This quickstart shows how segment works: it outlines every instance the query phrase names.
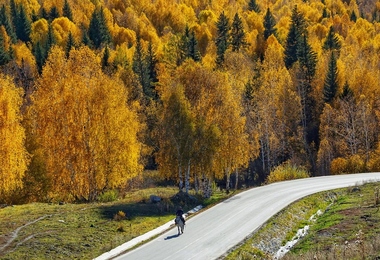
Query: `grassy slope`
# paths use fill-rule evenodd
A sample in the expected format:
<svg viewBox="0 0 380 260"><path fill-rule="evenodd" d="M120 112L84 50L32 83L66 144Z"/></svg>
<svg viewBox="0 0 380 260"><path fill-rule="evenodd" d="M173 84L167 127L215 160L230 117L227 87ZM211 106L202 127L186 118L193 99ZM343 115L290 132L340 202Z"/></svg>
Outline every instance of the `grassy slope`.
<svg viewBox="0 0 380 260"><path fill-rule="evenodd" d="M8 207L0 209L0 259L91 259L131 239L157 227L173 219L176 207L169 198L178 192L178 188L154 188L129 193L125 199L116 202L85 204L66 204L62 205L38 203ZM161 203L151 203L148 198L153 194L163 198ZM114 220L114 216L120 211L126 212L126 219L118 221ZM19 230L17 236L6 248L1 248L10 241L17 230ZM185 205L185 211L196 205Z"/></svg>
<svg viewBox="0 0 380 260"><path fill-rule="evenodd" d="M90 259L173 219L176 206L168 199L177 192L177 188L155 188L128 193L128 197L118 202L86 204L67 204L63 205L38 203L9 207L0 210L0 259ZM375 206L375 191L379 189L380 184L367 184L358 190L344 189L316 194L294 203L286 209L279 213L254 234L227 256L226 259L269 259L276 249L290 239L300 227L312 223L309 235L299 243L284 259L312 259L316 256L324 256L324 259L341 259L345 257L351 259L357 258L355 254L365 255L369 260L380 254L380 224L380 214L378 206ZM319 209L325 210L329 209L313 223L306 220ZM222 193L216 193L214 198L203 202L207 205L215 203L226 198ZM162 202L158 204L149 203L149 197L152 193L163 198ZM127 219L119 221L112 220L119 210L126 213ZM8 240L12 242L7 247L2 249ZM17 236L12 241L12 235L18 230ZM185 205L185 210L190 209L193 205Z"/></svg>
<svg viewBox="0 0 380 260"><path fill-rule="evenodd" d="M277 249L293 237L298 229L311 224L309 234L296 245L283 259L373 259L380 256L380 217L379 204L375 205L376 192L380 187L380 183L372 183L356 188L348 188L316 194L296 202L275 216L257 232L229 254L225 259L270 259ZM316 222L308 221L309 217L316 213L318 209L325 210L325 213L317 218Z"/></svg>

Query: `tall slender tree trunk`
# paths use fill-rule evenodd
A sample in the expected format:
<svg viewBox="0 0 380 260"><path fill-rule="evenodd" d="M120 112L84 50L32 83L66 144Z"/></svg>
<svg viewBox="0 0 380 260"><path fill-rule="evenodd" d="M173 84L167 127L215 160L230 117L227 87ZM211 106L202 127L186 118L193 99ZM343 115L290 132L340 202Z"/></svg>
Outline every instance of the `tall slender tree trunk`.
<svg viewBox="0 0 380 260"><path fill-rule="evenodd" d="M238 187L238 183L239 175L238 168L236 168L235 173L235 189L236 191Z"/></svg>
<svg viewBox="0 0 380 260"><path fill-rule="evenodd" d="M186 194L188 194L190 187L190 174L191 164L191 160L189 159L188 161L187 170L185 174L185 188Z"/></svg>
<svg viewBox="0 0 380 260"><path fill-rule="evenodd" d="M226 175L226 193L228 194L230 190L230 167L227 167L225 171Z"/></svg>
<svg viewBox="0 0 380 260"><path fill-rule="evenodd" d="M178 165L178 169L179 185L179 190L182 191L183 191L183 181L182 168L180 164Z"/></svg>

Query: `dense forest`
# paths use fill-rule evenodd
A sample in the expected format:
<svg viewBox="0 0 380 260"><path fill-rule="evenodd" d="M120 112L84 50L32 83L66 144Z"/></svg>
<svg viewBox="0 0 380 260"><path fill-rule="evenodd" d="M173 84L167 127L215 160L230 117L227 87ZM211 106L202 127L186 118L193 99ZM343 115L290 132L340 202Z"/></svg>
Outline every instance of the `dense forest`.
<svg viewBox="0 0 380 260"><path fill-rule="evenodd" d="M185 192L192 188L208 197L215 182L224 181L227 190L241 183L263 184L272 170L284 165L305 169L312 176L380 170L379 124L380 118L380 2L354 0L82 0L0 0L0 203L24 203L34 201L93 201L109 189L126 189L139 180L144 169L158 169L162 180L172 180Z"/></svg>

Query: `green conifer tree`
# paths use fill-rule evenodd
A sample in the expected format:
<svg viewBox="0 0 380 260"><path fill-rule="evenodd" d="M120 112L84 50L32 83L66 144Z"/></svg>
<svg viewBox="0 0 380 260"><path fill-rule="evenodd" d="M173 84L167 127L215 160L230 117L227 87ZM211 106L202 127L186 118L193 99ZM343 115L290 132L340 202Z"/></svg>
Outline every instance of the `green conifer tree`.
<svg viewBox="0 0 380 260"><path fill-rule="evenodd" d="M7 64L10 60L10 58L9 54L6 50L5 48L4 39L2 35L0 33L0 66Z"/></svg>
<svg viewBox="0 0 380 260"><path fill-rule="evenodd" d="M47 37L45 45L45 57L47 57L50 50L56 43L56 40L54 34L53 29L51 24L49 24L48 30Z"/></svg>
<svg viewBox="0 0 380 260"><path fill-rule="evenodd" d="M322 18L328 18L329 16L328 11L327 13L327 9L328 8L324 7L322 13Z"/></svg>
<svg viewBox="0 0 380 260"><path fill-rule="evenodd" d="M109 69L110 63L109 64L110 52L108 46L106 46L104 50L104 52L102 58L101 64L102 68L103 71L105 72Z"/></svg>
<svg viewBox="0 0 380 260"><path fill-rule="evenodd" d="M338 88L338 74L337 61L333 51L331 54L330 59L329 61L327 74L325 79L323 92L324 98L324 102L329 103L330 103L335 99Z"/></svg>
<svg viewBox="0 0 380 260"><path fill-rule="evenodd" d="M16 24L14 24L16 31L17 38L24 42L28 42L30 41L31 23L29 18L27 14L23 5L21 4L19 8L19 11L16 20L17 21Z"/></svg>
<svg viewBox="0 0 380 260"><path fill-rule="evenodd" d="M158 60L155 53L154 53L152 44L153 43L149 42L147 53L145 59L145 63L147 67L147 70L150 83L150 89L149 94L150 92L150 97L154 99L154 100L158 99L158 95L156 90L155 87L158 81L157 68Z"/></svg>
<svg viewBox="0 0 380 260"><path fill-rule="evenodd" d="M192 58L195 62L201 61L202 58L198 47L198 42L195 36L195 35L194 31L192 31L188 40L188 54L189 58Z"/></svg>
<svg viewBox="0 0 380 260"><path fill-rule="evenodd" d="M248 10L251 11L255 11L253 12L259 13L260 11L260 9L257 3L256 4L256 0L249 0L248 6Z"/></svg>
<svg viewBox="0 0 380 260"><path fill-rule="evenodd" d="M33 53L35 57L36 62L39 74L40 73L41 73L46 60L46 52L41 43L39 42L37 42L33 49Z"/></svg>
<svg viewBox="0 0 380 260"><path fill-rule="evenodd" d="M49 21L52 21L60 16L60 15L56 6L52 6L49 13Z"/></svg>
<svg viewBox="0 0 380 260"><path fill-rule="evenodd" d="M339 39L335 33L332 26L330 26L329 31L324 42L323 47L324 50L339 50L341 47L341 43L340 45Z"/></svg>
<svg viewBox="0 0 380 260"><path fill-rule="evenodd" d="M181 36L178 43L178 51L177 66L180 66L189 56L189 46L190 30L187 24L184 31L184 32Z"/></svg>
<svg viewBox="0 0 380 260"><path fill-rule="evenodd" d="M298 59L297 55L298 43L301 38L301 36L307 33L306 28L306 23L304 18L302 14L298 11L297 6L295 6L292 12L291 20L291 24L286 40L285 52L284 59L286 68L290 68Z"/></svg>
<svg viewBox="0 0 380 260"><path fill-rule="evenodd" d="M44 8L46 7L42 7L40 13L41 11L41 17L45 19L45 20L49 20L49 12Z"/></svg>
<svg viewBox="0 0 380 260"><path fill-rule="evenodd" d="M275 37L276 35L277 29L275 28L276 24L276 23L275 19L271 12L269 8L268 8L266 13L264 17L264 38L266 41L269 37L269 36L273 34Z"/></svg>
<svg viewBox="0 0 380 260"><path fill-rule="evenodd" d="M101 40L100 33L100 21L98 11L95 9L92 15L89 26L88 33L89 38L95 47L95 48L99 48L102 42Z"/></svg>
<svg viewBox="0 0 380 260"><path fill-rule="evenodd" d="M318 147L319 143L319 126L318 115L316 115L316 102L312 92L312 82L316 71L317 55L312 49L308 41L307 34L305 33L299 37L297 45L297 51L298 67L296 75L297 75L297 91L300 97L302 113L301 114L301 123L303 132L304 146L310 164L312 169L313 174L316 170L316 161L315 157L316 155L312 147Z"/></svg>
<svg viewBox="0 0 380 260"><path fill-rule="evenodd" d="M354 94L349 85L347 81L346 81L343 87L343 91L342 92L339 96L340 99L343 100L352 100L354 98Z"/></svg>
<svg viewBox="0 0 380 260"><path fill-rule="evenodd" d="M10 19L9 18L6 11L5 5L2 5L1 9L0 10L0 26L4 26L5 29L9 37L11 38L12 42L12 43L16 43L17 39L17 37L13 26Z"/></svg>
<svg viewBox="0 0 380 260"><path fill-rule="evenodd" d="M74 48L76 45L74 38L70 30L68 37L68 38L65 49L66 55L66 57L69 57L69 54L72 48Z"/></svg>
<svg viewBox="0 0 380 260"><path fill-rule="evenodd" d="M73 16L71 8L68 2L68 0L65 0L64 5L62 10L63 16L68 18L69 20L73 21Z"/></svg>
<svg viewBox="0 0 380 260"><path fill-rule="evenodd" d="M92 44L91 40L89 36L88 30L85 28L83 28L82 31L82 43L85 45L90 47L91 48L92 48Z"/></svg>
<svg viewBox="0 0 380 260"><path fill-rule="evenodd" d="M111 42L111 35L109 30L107 26L103 8L100 8L100 10L95 9L93 13L91 18L88 32L89 38L92 42L95 48L99 48L104 44L110 44Z"/></svg>
<svg viewBox="0 0 380 260"><path fill-rule="evenodd" d="M150 80L148 70L146 64L145 54L141 43L141 37L139 32L138 31L136 38L136 46L135 51L133 57L132 69L136 74L143 89L145 96L151 96L151 91Z"/></svg>
<svg viewBox="0 0 380 260"><path fill-rule="evenodd" d="M247 46L246 37L242 21L238 14L236 13L233 19L233 21L231 27L230 36L231 34L231 41L232 51L237 52L239 52L240 49L246 46Z"/></svg>
<svg viewBox="0 0 380 260"><path fill-rule="evenodd" d="M230 26L228 17L224 14L224 10L218 18L217 23L216 21L217 31L217 36L215 42L217 49L217 54L216 63L217 67L221 68L224 62L224 57L225 53L229 46L230 42Z"/></svg>
<svg viewBox="0 0 380 260"><path fill-rule="evenodd" d="M18 8L15 2L15 0L10 0L10 15L13 26L15 27L18 22L17 20L18 18Z"/></svg>
<svg viewBox="0 0 380 260"><path fill-rule="evenodd" d="M353 9L350 16L350 20L354 22L358 21L357 20L357 16L354 10Z"/></svg>
<svg viewBox="0 0 380 260"><path fill-rule="evenodd" d="M301 70L305 71L304 72L305 78L308 82L311 82L313 77L314 77L316 71L317 59L317 55L312 49L309 43L308 42L308 38L305 34L300 37L297 50L297 54L298 60L300 64Z"/></svg>
<svg viewBox="0 0 380 260"><path fill-rule="evenodd" d="M110 30L109 29L107 25L107 23L106 18L104 14L104 10L102 6L99 13L100 28L101 36L101 42L105 44L111 44L112 39Z"/></svg>

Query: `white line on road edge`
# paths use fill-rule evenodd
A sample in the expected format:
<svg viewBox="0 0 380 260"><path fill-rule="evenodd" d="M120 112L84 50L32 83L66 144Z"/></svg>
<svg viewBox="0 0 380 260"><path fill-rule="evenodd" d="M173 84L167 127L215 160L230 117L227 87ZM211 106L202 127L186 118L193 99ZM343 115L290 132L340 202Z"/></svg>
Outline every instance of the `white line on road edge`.
<svg viewBox="0 0 380 260"><path fill-rule="evenodd" d="M153 237L162 233L170 228L173 224L174 218L173 221L168 222L165 224L140 236L133 239L103 254L98 257L97 257L93 260L107 260L115 257L140 243L145 241ZM202 209L202 205L198 205L198 206L184 214L185 216L186 217L197 212L201 209Z"/></svg>

